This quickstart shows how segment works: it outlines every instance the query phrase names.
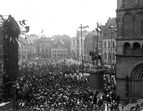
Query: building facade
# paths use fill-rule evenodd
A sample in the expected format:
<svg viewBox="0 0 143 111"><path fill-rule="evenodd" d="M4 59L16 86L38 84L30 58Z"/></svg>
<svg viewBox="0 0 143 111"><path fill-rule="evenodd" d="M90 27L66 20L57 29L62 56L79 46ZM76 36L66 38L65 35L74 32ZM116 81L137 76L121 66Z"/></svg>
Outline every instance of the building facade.
<svg viewBox="0 0 143 111"><path fill-rule="evenodd" d="M88 62L91 62L92 61L91 57L90 52L97 52L99 53L97 54L102 56L102 35L98 33L98 35L96 31L92 31L88 33L85 38L84 43L84 60Z"/></svg>
<svg viewBox="0 0 143 111"><path fill-rule="evenodd" d="M105 65L111 67L111 66L116 64L116 47L115 49L116 45L116 40L115 39L107 38L109 37L103 39L103 43L102 46L103 44L102 48L103 46L102 51L103 57L103 61Z"/></svg>
<svg viewBox="0 0 143 111"><path fill-rule="evenodd" d="M116 19L114 18L110 18L106 21L108 22L103 26L102 25L103 39L102 49L103 55L103 60L104 64L110 67L115 65L116 63L116 40L115 40L117 36L116 27Z"/></svg>
<svg viewBox="0 0 143 111"><path fill-rule="evenodd" d="M57 60L61 59L64 59L69 57L68 50L68 48L66 48L63 41L59 39L59 40L55 41L54 40L53 47L51 50L51 55L52 59L59 59Z"/></svg>
<svg viewBox="0 0 143 111"><path fill-rule="evenodd" d="M24 62L26 62L28 59L28 54L31 52L29 46L27 39L23 38L24 37L19 36L19 50L18 48L19 52L19 63Z"/></svg>
<svg viewBox="0 0 143 111"><path fill-rule="evenodd" d="M44 37L43 38L37 39L35 42L35 44L37 55L39 58L45 58L43 59L50 58L51 58L51 50L53 47L53 43L51 39L52 38Z"/></svg>
<svg viewBox="0 0 143 111"><path fill-rule="evenodd" d="M37 54L36 49L36 48L34 43L28 43L27 47L28 47L29 52L27 56L29 58L27 59L34 60L36 59L36 52Z"/></svg>
<svg viewBox="0 0 143 111"><path fill-rule="evenodd" d="M71 56L73 59L77 59L78 55L77 57L77 41L76 37L72 37L74 38L71 38Z"/></svg>
<svg viewBox="0 0 143 111"><path fill-rule="evenodd" d="M117 37L116 41L117 45L116 64L116 72L117 88L117 92L122 98L126 98L132 100L136 100L142 98L143 98L143 52L143 0L117 0Z"/></svg>
<svg viewBox="0 0 143 111"><path fill-rule="evenodd" d="M39 36L35 34L31 34L29 35L25 35L28 42L28 43L33 44L34 44L37 39L39 39Z"/></svg>

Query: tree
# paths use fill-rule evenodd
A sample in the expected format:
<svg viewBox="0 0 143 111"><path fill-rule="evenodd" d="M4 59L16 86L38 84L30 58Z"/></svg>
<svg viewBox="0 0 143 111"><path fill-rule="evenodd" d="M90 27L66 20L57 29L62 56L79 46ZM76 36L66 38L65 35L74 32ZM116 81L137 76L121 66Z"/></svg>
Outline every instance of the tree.
<svg viewBox="0 0 143 111"><path fill-rule="evenodd" d="M17 23L11 15L10 14L7 20L4 20L3 25L3 51L4 55L3 57L4 67L3 71L4 70L3 80L4 86L4 91L7 91L3 93L7 93L9 94L13 84L18 76L18 40L17 42L20 33L20 29L18 24Z"/></svg>

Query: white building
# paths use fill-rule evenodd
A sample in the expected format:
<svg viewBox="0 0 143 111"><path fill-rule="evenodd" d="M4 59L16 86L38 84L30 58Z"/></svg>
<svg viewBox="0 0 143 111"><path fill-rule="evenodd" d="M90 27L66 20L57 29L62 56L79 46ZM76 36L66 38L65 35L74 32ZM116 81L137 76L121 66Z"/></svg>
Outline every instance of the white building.
<svg viewBox="0 0 143 111"><path fill-rule="evenodd" d="M36 40L35 44L36 48L36 49L38 56L39 57L44 59L51 58L51 50L53 46L53 43L51 39L47 37L43 37L41 38Z"/></svg>
<svg viewBox="0 0 143 111"><path fill-rule="evenodd" d="M103 47L102 45L103 49L102 48L103 55L104 63L108 65L112 64L110 63L115 64L116 62L116 41L114 37L114 39L108 38L104 38L103 41Z"/></svg>
<svg viewBox="0 0 143 111"><path fill-rule="evenodd" d="M24 38L20 36L19 37L18 41L19 39L19 61L20 63L26 61L27 61L28 54L30 51L29 46L28 48L28 43L27 39Z"/></svg>
<svg viewBox="0 0 143 111"><path fill-rule="evenodd" d="M102 52L103 50L103 55L104 63L108 65L109 65L113 64L112 65L116 63L116 40L115 40L117 35L116 31L115 27L116 29L116 23L115 18L110 18L107 20L107 24L106 22L105 26L102 27L103 35L103 42L102 46L103 44L102 48L103 46ZM111 27L112 25L112 29Z"/></svg>
<svg viewBox="0 0 143 111"><path fill-rule="evenodd" d="M34 55L36 53L36 49L34 44L30 43L28 43L28 40L20 36L19 35L19 40L18 38L19 44L19 63L27 61L31 58L31 55Z"/></svg>
<svg viewBox="0 0 143 111"><path fill-rule="evenodd" d="M51 57L54 59L64 59L69 57L68 50L68 48L66 48L63 41L61 40L56 40L58 41L54 42L54 46L51 50Z"/></svg>
<svg viewBox="0 0 143 111"><path fill-rule="evenodd" d="M28 42L29 43L30 43L34 44L37 39L39 39L39 36L34 34L29 34L31 35L25 35Z"/></svg>
<svg viewBox="0 0 143 111"><path fill-rule="evenodd" d="M51 50L53 60L54 59L63 59L68 58L68 49L64 47L58 46L60 47L54 48Z"/></svg>

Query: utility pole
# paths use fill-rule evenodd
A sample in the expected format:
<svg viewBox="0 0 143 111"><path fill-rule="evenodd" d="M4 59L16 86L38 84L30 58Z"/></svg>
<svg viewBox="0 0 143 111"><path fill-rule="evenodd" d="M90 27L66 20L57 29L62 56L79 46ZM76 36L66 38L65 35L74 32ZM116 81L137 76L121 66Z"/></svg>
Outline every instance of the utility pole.
<svg viewBox="0 0 143 111"><path fill-rule="evenodd" d="M84 30L81 30L89 27L88 25L86 26L82 26L84 25L80 24L80 28L79 26L81 33L81 56L82 68L82 75L83 73L83 45L82 32Z"/></svg>

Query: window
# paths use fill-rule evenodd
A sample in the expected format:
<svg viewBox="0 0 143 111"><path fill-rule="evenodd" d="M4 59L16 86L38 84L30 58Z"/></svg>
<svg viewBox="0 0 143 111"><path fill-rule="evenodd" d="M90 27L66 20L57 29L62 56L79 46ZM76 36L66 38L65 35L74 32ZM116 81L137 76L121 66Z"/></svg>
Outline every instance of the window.
<svg viewBox="0 0 143 111"><path fill-rule="evenodd" d="M133 54L134 55L140 55L141 53L141 48L139 43L135 42L133 45L133 52L132 50Z"/></svg>
<svg viewBox="0 0 143 111"><path fill-rule="evenodd" d="M109 51L108 56L108 60L111 60L111 53Z"/></svg>
<svg viewBox="0 0 143 111"><path fill-rule="evenodd" d="M135 16L135 35L139 36L142 35L143 35L143 13L137 13Z"/></svg>
<svg viewBox="0 0 143 111"><path fill-rule="evenodd" d="M104 56L105 61L107 58L107 53L105 51Z"/></svg>
<svg viewBox="0 0 143 111"><path fill-rule="evenodd" d="M104 47L106 48L106 40L104 43Z"/></svg>
<svg viewBox="0 0 143 111"><path fill-rule="evenodd" d="M115 42L113 40L113 48L115 48Z"/></svg>
<svg viewBox="0 0 143 111"><path fill-rule="evenodd" d="M124 49L123 50L125 55L131 55L131 47L129 43L127 41L124 45Z"/></svg>
<svg viewBox="0 0 143 111"><path fill-rule="evenodd" d="M115 60L115 54L113 54L113 60Z"/></svg>
<svg viewBox="0 0 143 111"><path fill-rule="evenodd" d="M132 31L133 27L133 21L132 16L129 12L128 14L124 15L123 20L123 34L125 37L129 37L132 36L133 29Z"/></svg>
<svg viewBox="0 0 143 111"><path fill-rule="evenodd" d="M108 43L108 47L109 49L111 45L109 41Z"/></svg>

